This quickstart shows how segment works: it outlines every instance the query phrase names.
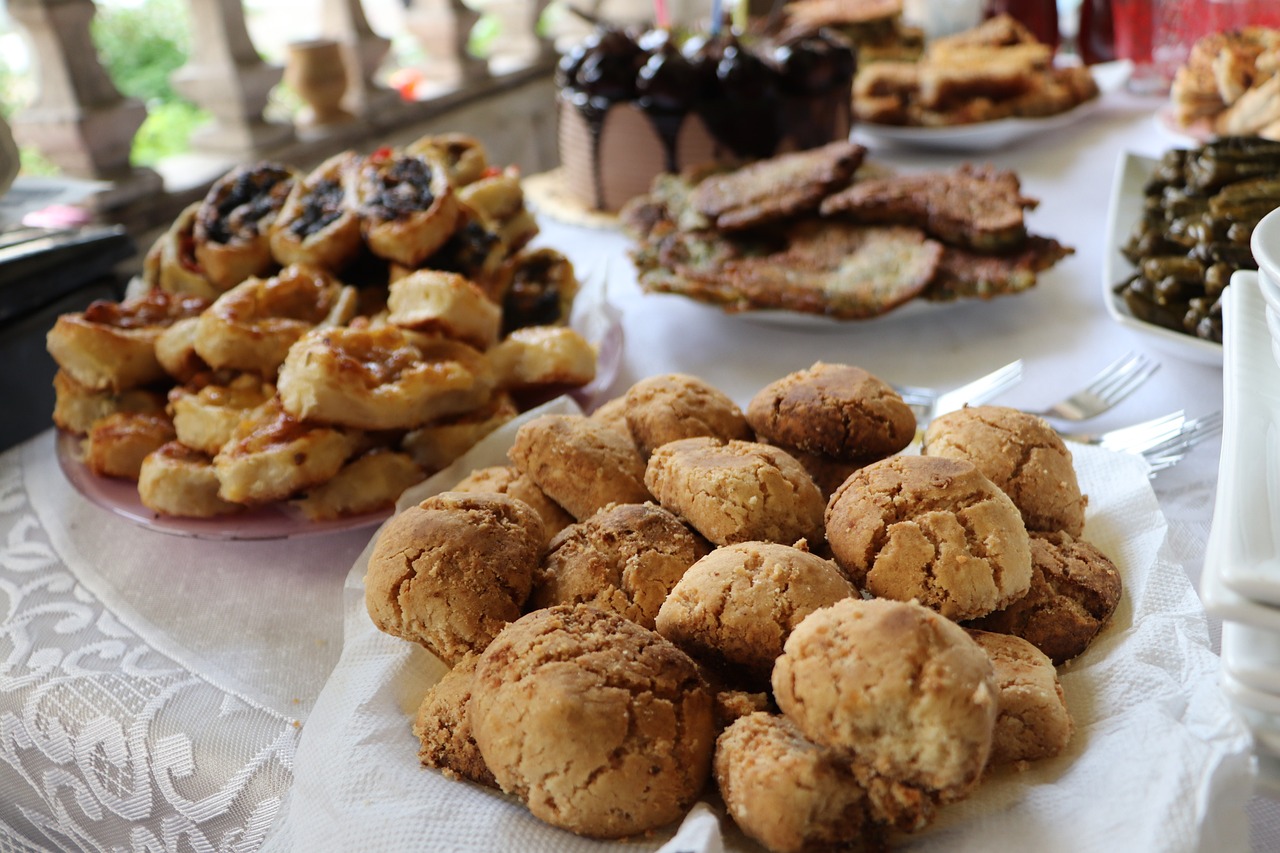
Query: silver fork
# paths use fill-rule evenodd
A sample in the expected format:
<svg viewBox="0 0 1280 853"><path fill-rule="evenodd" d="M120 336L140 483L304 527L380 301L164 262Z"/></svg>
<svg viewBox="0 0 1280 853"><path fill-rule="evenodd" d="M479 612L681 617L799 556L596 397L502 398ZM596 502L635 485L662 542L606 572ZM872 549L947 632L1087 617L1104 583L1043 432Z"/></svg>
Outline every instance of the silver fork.
<svg viewBox="0 0 1280 853"><path fill-rule="evenodd" d="M1222 432L1222 412L1216 412L1197 418L1187 419L1182 411L1127 427L1096 434L1086 434L1065 432L1059 433L1066 439L1079 443L1101 446L1113 450L1142 455L1149 464L1151 477L1181 461L1192 448Z"/></svg>
<svg viewBox="0 0 1280 853"><path fill-rule="evenodd" d="M1022 360L1015 360L1007 365L957 388L945 392L926 387L894 385L895 389L916 415L918 427L922 428L940 415L960 409L967 405L979 405L993 398L1019 382L1022 375Z"/></svg>
<svg viewBox="0 0 1280 853"><path fill-rule="evenodd" d="M1108 410L1131 394L1159 369L1159 363L1141 354L1128 353L1102 369L1085 388L1042 410L1030 412L1043 417L1072 421L1087 420Z"/></svg>

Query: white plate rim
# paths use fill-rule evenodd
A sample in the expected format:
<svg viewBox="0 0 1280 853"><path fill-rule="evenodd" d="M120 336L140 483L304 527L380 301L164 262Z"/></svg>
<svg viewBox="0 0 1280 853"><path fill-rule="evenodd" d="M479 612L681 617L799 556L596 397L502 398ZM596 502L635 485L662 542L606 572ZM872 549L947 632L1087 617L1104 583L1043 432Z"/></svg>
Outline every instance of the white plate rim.
<svg viewBox="0 0 1280 853"><path fill-rule="evenodd" d="M883 124L861 121L855 123L854 130L871 138L925 147L972 149L995 149L1029 136L1075 123L1096 111L1099 107L1104 96L1119 89L1129 77L1132 70L1132 63L1126 59L1091 66L1090 70L1099 89L1099 95L1067 111L1048 116L1033 118L1012 117L990 121L940 127L925 127Z"/></svg>
<svg viewBox="0 0 1280 853"><path fill-rule="evenodd" d="M1112 291L1113 287L1130 276L1136 269L1124 256L1121 250L1134 226L1141 216L1143 200L1142 188L1158 164L1159 160L1125 150L1119 155L1113 180L1106 230L1107 239L1101 272L1104 305L1110 317L1119 324L1147 336L1151 343L1164 351L1206 365L1221 366L1223 362L1223 345L1169 329L1139 319L1132 314L1123 300Z"/></svg>

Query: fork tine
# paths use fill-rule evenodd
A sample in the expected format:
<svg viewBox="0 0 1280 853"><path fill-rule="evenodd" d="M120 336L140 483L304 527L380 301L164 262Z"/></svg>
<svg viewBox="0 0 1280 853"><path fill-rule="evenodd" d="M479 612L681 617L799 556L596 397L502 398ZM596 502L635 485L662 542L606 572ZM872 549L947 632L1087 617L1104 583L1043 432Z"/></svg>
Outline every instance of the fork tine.
<svg viewBox="0 0 1280 853"><path fill-rule="evenodd" d="M1124 368L1108 378L1104 388L1096 392L1098 396L1113 405L1121 401L1134 391L1159 369L1159 363L1151 361L1144 356L1139 355L1125 364Z"/></svg>
<svg viewBox="0 0 1280 853"><path fill-rule="evenodd" d="M1102 368L1090 383L1083 389L1085 393L1089 393L1100 396L1105 394L1116 381L1123 379L1141 366L1143 359L1141 355L1133 352L1129 352Z"/></svg>
<svg viewBox="0 0 1280 853"><path fill-rule="evenodd" d="M1086 433L1059 431L1063 438L1079 443L1096 445L1118 450L1140 449L1155 441L1163 440L1177 433L1182 427L1185 420L1184 412L1180 410L1166 415L1126 427L1112 430L1102 433Z"/></svg>
<svg viewBox="0 0 1280 853"><path fill-rule="evenodd" d="M940 395L934 407L934 416L957 410L967 405L979 405L992 399L1022 380L1022 361L1018 359L967 384Z"/></svg>
<svg viewBox="0 0 1280 853"><path fill-rule="evenodd" d="M1178 433L1163 441L1144 450L1142 454L1150 460L1173 454L1185 455L1186 451L1206 440L1221 433L1222 427L1222 412L1216 412L1209 415L1189 420L1184 423Z"/></svg>

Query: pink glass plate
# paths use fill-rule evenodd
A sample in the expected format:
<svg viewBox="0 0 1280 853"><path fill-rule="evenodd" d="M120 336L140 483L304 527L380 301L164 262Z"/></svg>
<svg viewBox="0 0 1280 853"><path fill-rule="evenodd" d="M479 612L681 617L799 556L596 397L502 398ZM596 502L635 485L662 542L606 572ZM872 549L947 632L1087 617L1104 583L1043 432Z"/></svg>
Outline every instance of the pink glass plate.
<svg viewBox="0 0 1280 853"><path fill-rule="evenodd" d="M56 453L61 469L74 488L91 503L145 528L170 535L209 540L255 540L295 538L357 529L377 525L391 515L391 509L321 522L310 521L287 503L274 504L232 515L209 518L183 518L160 515L143 505L133 481L97 476L84 464L80 437L59 431L56 442Z"/></svg>

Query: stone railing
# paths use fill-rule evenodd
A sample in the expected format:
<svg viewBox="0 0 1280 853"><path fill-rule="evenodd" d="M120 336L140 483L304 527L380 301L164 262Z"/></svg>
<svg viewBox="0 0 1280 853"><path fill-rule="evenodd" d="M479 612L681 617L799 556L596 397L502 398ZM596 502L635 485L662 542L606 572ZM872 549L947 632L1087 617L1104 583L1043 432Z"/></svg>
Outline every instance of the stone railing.
<svg viewBox="0 0 1280 853"><path fill-rule="evenodd" d="M100 62L89 31L97 9L92 0L9 0L8 13L30 44L38 86L34 101L11 120L18 142L34 147L69 176L106 181L110 187L91 198L89 206L100 221L121 223L140 239L171 221L184 206L202 195L212 181L236 164L270 158L305 169L342 149L366 150L407 141L426 132L461 131L483 140L494 163L513 163L530 172L555 165L554 46L534 28L548 0L503 0L503 52L483 60L467 54L466 44L478 14L460 0L413 0L405 5L403 23L429 58L421 69L428 94L409 100L374 79L388 54L390 41L372 30L360 0L319 0L319 37L289 46L289 59L279 66L264 62L250 37L241 0L186 0L192 35L190 58L171 80L177 90L213 117L190 137L190 153L147 169L130 163L131 144L147 113L145 104L122 95ZM288 73L291 84L313 95L312 106L287 124L264 115L271 91Z"/></svg>

